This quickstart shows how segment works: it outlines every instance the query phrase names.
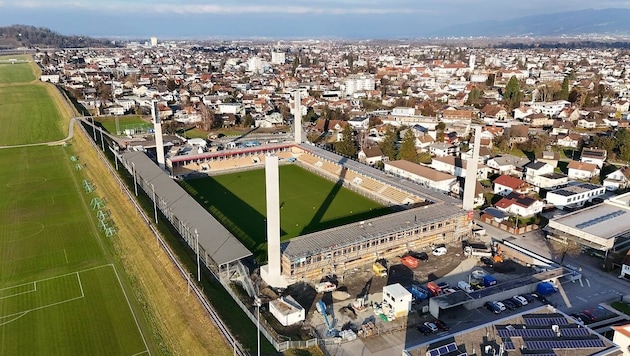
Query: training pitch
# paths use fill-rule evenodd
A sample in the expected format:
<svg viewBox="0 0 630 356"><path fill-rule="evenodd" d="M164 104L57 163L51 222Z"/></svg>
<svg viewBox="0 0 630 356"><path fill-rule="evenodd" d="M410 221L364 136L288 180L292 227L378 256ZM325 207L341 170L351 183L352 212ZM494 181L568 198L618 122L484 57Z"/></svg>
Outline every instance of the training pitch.
<svg viewBox="0 0 630 356"><path fill-rule="evenodd" d="M314 174L294 164L280 166L280 206L281 238L284 242L294 237L390 213L392 209ZM265 171L261 169L186 181L182 183L184 188L252 251L257 258L266 258L266 226Z"/></svg>
<svg viewBox="0 0 630 356"><path fill-rule="evenodd" d="M112 244L97 227L96 214L90 203L96 193L87 193L82 186L83 173L77 168L81 161L72 153L72 146L38 146L0 150L0 267L0 355L148 355L156 349L154 343L145 339L147 332L143 315L134 312L132 295L123 289L124 281L113 257ZM17 105L6 103L3 107L12 108L17 129L12 130L15 144L29 143L31 138L27 122L36 118L19 116L40 107L36 102L54 103L47 90L30 92L28 100ZM22 95L22 89L40 86L45 89L44 84L7 85L0 82L0 102L15 95ZM61 117L52 103L48 120L57 128ZM5 116L0 116L3 129ZM23 108L27 104L36 108Z"/></svg>

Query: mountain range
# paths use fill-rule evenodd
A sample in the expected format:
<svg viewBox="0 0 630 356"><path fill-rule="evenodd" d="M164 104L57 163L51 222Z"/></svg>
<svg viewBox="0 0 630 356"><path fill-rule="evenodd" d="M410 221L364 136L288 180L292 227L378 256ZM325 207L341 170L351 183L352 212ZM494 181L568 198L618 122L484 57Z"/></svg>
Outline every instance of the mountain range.
<svg viewBox="0 0 630 356"><path fill-rule="evenodd" d="M572 36L587 34L630 35L630 27L628 23L630 16L630 9L604 9L600 10L588 9L574 11L528 16L506 20L486 21L481 21L449 26L431 33L429 37L493 37L526 36L538 37L567 35Z"/></svg>

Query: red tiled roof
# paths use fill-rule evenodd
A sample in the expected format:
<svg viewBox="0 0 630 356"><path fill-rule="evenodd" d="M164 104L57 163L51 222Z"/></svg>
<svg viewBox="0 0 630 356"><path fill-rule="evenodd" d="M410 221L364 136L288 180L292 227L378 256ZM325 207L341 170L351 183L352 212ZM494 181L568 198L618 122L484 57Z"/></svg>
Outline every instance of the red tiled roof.
<svg viewBox="0 0 630 356"><path fill-rule="evenodd" d="M501 176L496 179L495 178L494 184L498 184L514 189L516 189L526 182L523 181L523 180L513 177L506 175L501 175Z"/></svg>

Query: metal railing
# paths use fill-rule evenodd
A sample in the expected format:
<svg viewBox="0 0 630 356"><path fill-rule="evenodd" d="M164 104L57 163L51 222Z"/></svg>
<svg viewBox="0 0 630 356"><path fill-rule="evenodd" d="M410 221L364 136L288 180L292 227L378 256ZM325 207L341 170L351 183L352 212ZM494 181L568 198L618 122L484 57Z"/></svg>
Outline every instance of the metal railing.
<svg viewBox="0 0 630 356"><path fill-rule="evenodd" d="M98 154L101 160L116 180L123 191L129 200L134 206L141 217L153 233L159 245L165 252L182 277L190 287L192 291L214 323L221 334L226 340L233 347L235 355L246 356L249 354L232 334L228 328L214 309L209 301L197 284L191 281L189 273L179 261L171 249L169 245L165 242L160 233L151 222L151 218L147 216L142 208L138 203L129 189L111 165L104 153L99 148L87 131L80 121L78 121L81 132L89 138L90 143ZM212 270L208 270L219 280Z"/></svg>

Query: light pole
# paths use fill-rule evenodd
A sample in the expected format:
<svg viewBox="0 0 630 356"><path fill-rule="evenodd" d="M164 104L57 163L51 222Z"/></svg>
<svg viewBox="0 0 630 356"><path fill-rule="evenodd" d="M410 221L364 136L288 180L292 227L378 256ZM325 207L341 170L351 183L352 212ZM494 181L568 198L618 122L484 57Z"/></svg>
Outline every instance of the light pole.
<svg viewBox="0 0 630 356"><path fill-rule="evenodd" d="M137 184L136 175L135 162L132 162L133 174L134 183L134 187L135 195L138 196Z"/></svg>
<svg viewBox="0 0 630 356"><path fill-rule="evenodd" d="M158 219L157 206L156 201L155 188L153 183L149 183L151 184L153 197L154 213L155 220L156 226L158 223Z"/></svg>
<svg viewBox="0 0 630 356"><path fill-rule="evenodd" d="M197 263L197 281L200 282L200 266L199 247L199 235L197 230L196 227L194 231L196 238L196 245Z"/></svg>
<svg viewBox="0 0 630 356"><path fill-rule="evenodd" d="M256 306L257 310L257 355L260 356L260 321L259 323L260 317L260 310L261 302L259 297L255 295L254 300L254 305Z"/></svg>

